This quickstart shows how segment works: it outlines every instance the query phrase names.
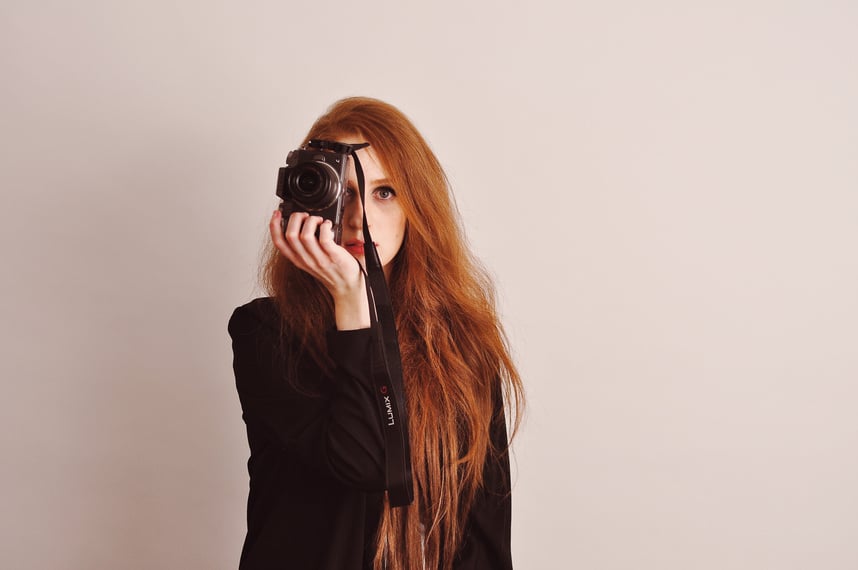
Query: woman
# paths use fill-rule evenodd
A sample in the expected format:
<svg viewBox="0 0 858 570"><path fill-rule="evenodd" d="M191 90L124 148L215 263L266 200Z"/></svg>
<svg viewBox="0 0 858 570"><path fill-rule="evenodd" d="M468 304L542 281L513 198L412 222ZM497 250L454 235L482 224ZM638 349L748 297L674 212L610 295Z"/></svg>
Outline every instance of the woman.
<svg viewBox="0 0 858 570"><path fill-rule="evenodd" d="M274 568L357 570L478 569L502 570L512 567L510 548L510 477L504 399L517 418L523 390L495 310L491 283L466 248L443 171L424 139L402 113L384 102L366 98L350 98L337 102L315 123L306 138L352 143L369 142L371 146L357 151L366 181L366 215L391 293L401 352L409 422L415 498L410 506L391 508L385 496L384 443L368 366L370 324L364 280L359 264L363 262L362 211L354 168L351 163L340 247L335 241L330 220L294 212L282 227L279 210L270 220L271 244L263 274L270 296L237 308L230 321L236 381L250 444L248 530L241 558L241 569Z"/></svg>

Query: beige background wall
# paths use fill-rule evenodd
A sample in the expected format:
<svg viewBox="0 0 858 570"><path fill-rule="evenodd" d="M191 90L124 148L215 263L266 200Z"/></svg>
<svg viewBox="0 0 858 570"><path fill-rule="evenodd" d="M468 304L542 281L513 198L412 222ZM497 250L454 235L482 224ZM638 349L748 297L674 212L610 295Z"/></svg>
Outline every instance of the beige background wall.
<svg viewBox="0 0 858 570"><path fill-rule="evenodd" d="M19 569L235 569L243 536L247 448L232 376L226 321L233 307L256 295L255 269L273 199L276 169L324 107L344 95L366 94L390 100L414 118L449 171L472 244L499 280L503 312L528 386L530 413L516 445L514 553L518 569L657 570L858 569L858 72L858 9L854 2L799 1L411 2L27 2L6 0L0 7L1 359L0 567Z"/></svg>

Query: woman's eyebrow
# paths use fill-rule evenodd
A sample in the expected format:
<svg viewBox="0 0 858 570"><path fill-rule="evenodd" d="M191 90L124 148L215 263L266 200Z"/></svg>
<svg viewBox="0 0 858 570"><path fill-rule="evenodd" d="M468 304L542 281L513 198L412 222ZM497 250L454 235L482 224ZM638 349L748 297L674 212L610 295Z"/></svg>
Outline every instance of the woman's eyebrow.
<svg viewBox="0 0 858 570"><path fill-rule="evenodd" d="M391 186L392 184L390 180L386 178L377 179L371 180L366 181L366 187L377 188L383 186ZM347 187L357 190L357 183L350 178L347 183Z"/></svg>

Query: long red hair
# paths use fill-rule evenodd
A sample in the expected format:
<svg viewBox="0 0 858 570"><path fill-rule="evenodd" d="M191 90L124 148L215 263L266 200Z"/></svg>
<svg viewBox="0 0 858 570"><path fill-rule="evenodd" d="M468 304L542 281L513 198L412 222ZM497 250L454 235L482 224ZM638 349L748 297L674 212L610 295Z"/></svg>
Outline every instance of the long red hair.
<svg viewBox="0 0 858 570"><path fill-rule="evenodd" d="M445 174L429 146L410 121L397 108L375 99L354 97L336 102L313 126L305 139L336 139L350 135L371 143L407 217L406 237L390 272L389 282L401 352L409 418L416 501L410 507L390 509L386 501L378 534L374 569L413 570L450 568L461 540L467 516L483 480L484 463L507 453L507 449L495 449L489 437L491 421L498 421L498 399L502 394L515 432L523 403L522 385L495 308L494 288L486 273L467 248ZM332 302L326 290L308 274L298 269L270 245L262 276L269 293L274 297L289 331L320 364L327 365L324 331L333 326Z"/></svg>

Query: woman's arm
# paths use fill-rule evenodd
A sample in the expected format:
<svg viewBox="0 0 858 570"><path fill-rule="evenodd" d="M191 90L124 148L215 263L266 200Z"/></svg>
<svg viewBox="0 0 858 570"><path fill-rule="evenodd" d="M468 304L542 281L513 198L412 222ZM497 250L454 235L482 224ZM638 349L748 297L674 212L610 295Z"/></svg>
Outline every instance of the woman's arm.
<svg viewBox="0 0 858 570"><path fill-rule="evenodd" d="M276 443L306 461L309 466L328 474L345 485L368 491L379 491L385 488L383 434L369 374L370 331L366 329L330 332L328 336L329 353L336 366L331 387L319 396L306 394L287 378L287 364L280 346L279 316L271 299L258 299L235 310L229 322L229 330L233 343L235 378L245 421L266 431ZM288 368L300 374L299 385L323 386L321 369L308 359Z"/></svg>

